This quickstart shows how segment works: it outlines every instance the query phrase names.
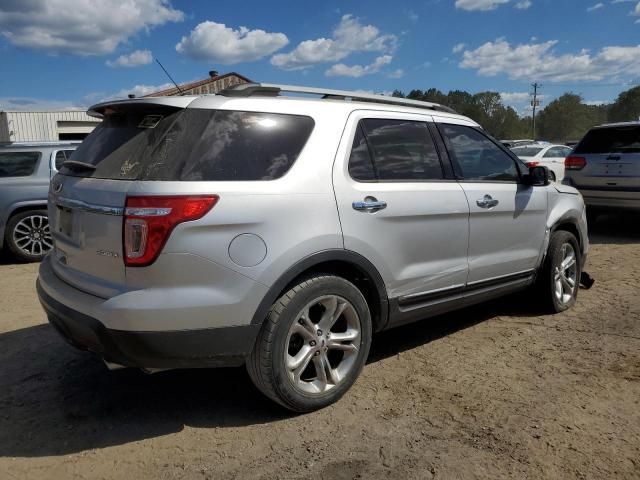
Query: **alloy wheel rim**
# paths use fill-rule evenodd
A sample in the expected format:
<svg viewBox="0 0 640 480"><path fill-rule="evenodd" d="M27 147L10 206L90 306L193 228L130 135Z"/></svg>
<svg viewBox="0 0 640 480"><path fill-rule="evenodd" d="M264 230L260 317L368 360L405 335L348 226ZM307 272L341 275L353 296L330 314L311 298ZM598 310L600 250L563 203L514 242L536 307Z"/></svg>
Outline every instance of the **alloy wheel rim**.
<svg viewBox="0 0 640 480"><path fill-rule="evenodd" d="M577 283L577 264L575 250L571 244L566 243L561 246L561 260L560 265L556 266L554 272L554 278L555 294L557 301L563 305L568 303L573 299Z"/></svg>
<svg viewBox="0 0 640 480"><path fill-rule="evenodd" d="M34 256L42 256L49 252L53 247L53 243L49 226L48 218L43 215L31 215L19 221L16 225L13 231L13 239L14 243L19 249L28 254Z"/></svg>
<svg viewBox="0 0 640 480"><path fill-rule="evenodd" d="M296 389L308 394L323 394L333 389L342 383L354 367L360 349L361 329L360 319L354 307L348 300L336 295L326 295L309 302L300 312L289 329L284 356L285 365L289 378Z"/></svg>

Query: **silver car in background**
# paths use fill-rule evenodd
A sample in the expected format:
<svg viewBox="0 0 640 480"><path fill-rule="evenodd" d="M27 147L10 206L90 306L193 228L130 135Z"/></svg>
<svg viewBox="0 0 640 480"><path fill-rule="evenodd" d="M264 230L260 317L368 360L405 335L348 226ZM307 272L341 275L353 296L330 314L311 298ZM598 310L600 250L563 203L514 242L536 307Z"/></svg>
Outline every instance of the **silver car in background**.
<svg viewBox="0 0 640 480"><path fill-rule="evenodd" d="M97 353L111 367L138 367L146 370L245 364L255 386L269 398L294 411L311 411L337 401L354 383L367 359L373 333L529 288L538 289L534 298L555 313L573 307L589 245L582 198L574 188L549 183L546 167L528 168L472 120L436 104L361 93L245 83L214 95L134 99L95 105L89 113L104 118L53 179L48 206L55 249L41 264L36 289L52 325L74 346Z"/></svg>
<svg viewBox="0 0 640 480"><path fill-rule="evenodd" d="M22 261L39 261L52 249L53 243L50 235L46 208L50 181L80 142L30 142L0 144L0 248L6 248L13 256Z"/></svg>
<svg viewBox="0 0 640 480"><path fill-rule="evenodd" d="M598 126L590 130L578 144L565 163L566 172L565 183L578 189L584 197L590 216L594 221L598 213L608 210L617 210L622 209L640 211L640 122L629 122Z"/></svg>

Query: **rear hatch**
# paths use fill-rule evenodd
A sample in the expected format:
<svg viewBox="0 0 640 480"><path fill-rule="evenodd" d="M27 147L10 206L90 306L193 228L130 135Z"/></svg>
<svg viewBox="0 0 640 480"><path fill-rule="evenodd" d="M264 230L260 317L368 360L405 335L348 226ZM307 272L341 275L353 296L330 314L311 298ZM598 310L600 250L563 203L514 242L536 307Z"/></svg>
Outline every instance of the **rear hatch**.
<svg viewBox="0 0 640 480"><path fill-rule="evenodd" d="M125 289L125 266L123 260L123 216L127 194L134 182L150 164L148 157L162 158L162 152L157 151L165 135L192 98L159 99L155 101L121 102L96 106L93 111L103 115L104 120L85 140L64 164L52 182L49 198L50 227L54 241L53 266L59 277L79 289L107 299Z"/></svg>
<svg viewBox="0 0 640 480"><path fill-rule="evenodd" d="M567 173L576 187L584 189L623 191L636 190L640 188L640 124L629 124L594 128L588 132L569 158L582 164L581 157L587 163L579 170L567 169Z"/></svg>

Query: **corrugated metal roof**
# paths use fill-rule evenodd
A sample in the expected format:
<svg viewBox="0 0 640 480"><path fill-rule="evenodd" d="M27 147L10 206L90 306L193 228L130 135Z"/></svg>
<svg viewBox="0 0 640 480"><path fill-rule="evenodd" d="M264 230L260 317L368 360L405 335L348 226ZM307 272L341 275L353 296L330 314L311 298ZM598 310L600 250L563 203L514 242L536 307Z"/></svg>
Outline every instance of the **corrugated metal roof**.
<svg viewBox="0 0 640 480"><path fill-rule="evenodd" d="M59 139L58 122L78 122L84 126L96 125L100 122L94 118L87 115L85 111L70 111L26 112L28 111L5 111L0 113L0 142L48 141L54 141Z"/></svg>
<svg viewBox="0 0 640 480"><path fill-rule="evenodd" d="M234 76L241 83L251 83L252 81L242 75L235 72L230 72L225 74L207 78L205 79L179 85L180 89L183 94L197 94L214 93L228 86L230 81ZM180 94L177 88L173 87L143 96L146 97L167 96L178 95ZM201 87L211 84L216 84L215 92L210 88L206 88L204 92ZM217 88L218 85L222 88ZM224 80L228 79L226 83ZM199 90L195 92L192 90Z"/></svg>

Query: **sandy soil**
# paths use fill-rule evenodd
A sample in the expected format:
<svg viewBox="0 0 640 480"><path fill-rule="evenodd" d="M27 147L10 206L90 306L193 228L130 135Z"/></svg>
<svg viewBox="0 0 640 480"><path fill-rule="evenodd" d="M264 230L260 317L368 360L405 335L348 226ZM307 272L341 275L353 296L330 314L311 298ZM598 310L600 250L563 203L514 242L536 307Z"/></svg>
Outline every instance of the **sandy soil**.
<svg viewBox="0 0 640 480"><path fill-rule="evenodd" d="M593 228L593 245L587 269L598 281L593 289L581 292L575 309L556 316L541 316L522 295L377 335L364 375L337 405L309 415L293 416L259 396L242 369L177 371L148 376L136 371L108 372L96 358L69 348L46 323L34 292L37 265L17 265L6 259L0 262L0 479L116 478L166 479L381 478L425 479L434 478L572 478L581 479L640 478L640 222L638 217L606 217Z"/></svg>

